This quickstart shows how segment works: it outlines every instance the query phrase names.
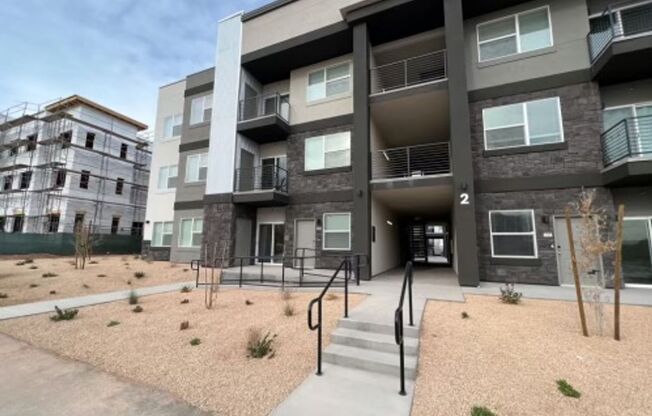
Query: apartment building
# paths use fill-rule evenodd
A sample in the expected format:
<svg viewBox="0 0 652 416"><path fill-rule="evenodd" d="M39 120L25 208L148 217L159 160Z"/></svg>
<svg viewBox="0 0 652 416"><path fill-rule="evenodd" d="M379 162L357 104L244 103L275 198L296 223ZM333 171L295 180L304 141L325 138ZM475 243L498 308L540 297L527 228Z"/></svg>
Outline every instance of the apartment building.
<svg viewBox="0 0 652 416"><path fill-rule="evenodd" d="M83 97L75 95L41 105L25 103L7 109L0 120L0 175L3 184L0 193L0 231L5 232L4 253L13 250L12 243L28 242L36 247L41 240L34 235L71 234L78 225L92 225L96 234L136 236L140 238L143 226L150 163L149 138L143 131L147 129L146 125ZM57 252L61 247L52 247L44 240L40 250ZM64 240L50 240L55 246ZM119 243L114 249L120 250ZM27 240L19 235L26 235Z"/></svg>

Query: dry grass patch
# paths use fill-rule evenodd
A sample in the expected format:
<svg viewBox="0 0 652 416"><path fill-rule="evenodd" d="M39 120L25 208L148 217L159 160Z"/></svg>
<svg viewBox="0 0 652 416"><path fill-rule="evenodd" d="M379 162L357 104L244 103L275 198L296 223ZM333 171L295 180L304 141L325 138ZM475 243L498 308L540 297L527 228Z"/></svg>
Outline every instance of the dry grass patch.
<svg viewBox="0 0 652 416"><path fill-rule="evenodd" d="M132 313L128 302L118 302L82 309L74 321L52 323L47 316L36 316L0 322L0 331L65 356L87 362L103 370L172 392L195 406L224 415L266 415L304 380L316 368L315 333L307 330L305 319L289 319L280 312L284 302L275 291L251 291L230 290L219 293L212 310L204 308L204 291L147 296L139 299L145 311L139 314ZM277 335L273 342L273 359L250 359L247 344L249 331L251 327L260 328L263 336L268 333ZM334 302L324 306L324 342L328 343L328 336L343 313L342 302ZM313 292L295 292L292 299L298 315L306 317L308 302L317 295ZM350 295L350 306L354 308L364 297L360 295ZM189 329L180 331L180 321L192 320ZM190 340L200 339L200 345L190 346ZM119 325L107 327L109 320L118 321ZM188 304L179 304L184 297L192 301ZM255 304L249 306L244 302L248 299Z"/></svg>
<svg viewBox="0 0 652 416"><path fill-rule="evenodd" d="M523 299L518 306L501 303L495 296L466 296L466 303L429 302L425 311L421 337L419 367L413 411L414 416L451 415L470 415L474 406L484 407L497 415L594 415L645 415L652 404L652 351L652 308L626 306L622 308L623 341L617 342L608 336L584 338L581 333L576 303ZM613 322L612 307L607 307L606 322ZM474 318L461 322L459 317L463 311ZM580 398L565 397L561 394L576 395L581 391ZM560 393L559 381L564 381L564 393ZM589 331L596 326L590 321ZM612 335L612 327L605 332Z"/></svg>

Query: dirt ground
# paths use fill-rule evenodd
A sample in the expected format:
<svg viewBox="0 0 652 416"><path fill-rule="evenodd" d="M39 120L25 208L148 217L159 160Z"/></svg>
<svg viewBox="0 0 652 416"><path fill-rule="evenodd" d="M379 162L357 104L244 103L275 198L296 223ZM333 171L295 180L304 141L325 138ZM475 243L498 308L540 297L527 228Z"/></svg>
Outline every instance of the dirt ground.
<svg viewBox="0 0 652 416"><path fill-rule="evenodd" d="M74 320L55 323L43 315L0 322L0 331L35 345L131 379L169 391L190 403L203 409L225 415L266 415L309 375L316 367L316 333L307 330L306 315L307 304L317 293L295 292L289 302L295 307L295 315L287 317L284 313L285 302L277 291L257 291L227 290L219 293L213 310L204 308L204 290L196 290L191 293L176 293L143 297L140 303L144 311L136 314L126 301L80 309L78 317ZM249 327L257 327L263 331L278 335L273 344L275 352L273 359L247 359L246 342ZM328 343L328 336L343 313L343 296L324 303L324 341ZM363 295L351 295L350 308L363 300ZM180 322L189 320L190 329L180 331ZM192 338L199 338L202 344L195 346L189 345ZM106 327L111 320L120 321L119 325ZM179 303L184 299L190 299L188 304ZM253 303L247 306L246 299Z"/></svg>
<svg viewBox="0 0 652 416"><path fill-rule="evenodd" d="M91 263L87 263L84 270L74 269L74 257L32 257L33 263L18 265L28 257L5 257L0 259L0 293L7 294L6 298L0 297L0 307L17 304L98 293L193 280L194 274L187 264L175 264L167 262L148 262L134 256L112 255L114 256L94 256ZM133 275L137 272L145 272L145 277L139 279ZM58 275L53 277L42 277L46 272Z"/></svg>
<svg viewBox="0 0 652 416"><path fill-rule="evenodd" d="M419 367L413 411L414 416L451 415L469 415L473 406L484 406L500 416L513 415L649 415L652 404L652 308L625 306L622 310L621 330L622 338L620 342L613 340L613 317L611 307L607 311L605 336L596 335L595 319L590 320L589 330L591 337L582 337L576 304L571 302L525 300L519 305L501 304L496 297L466 296L467 303L428 302L422 326ZM565 397L558 390L555 382L563 378L582 394L579 399ZM462 311L468 312L469 319L461 319ZM593 318L593 309L587 308L588 317Z"/></svg>

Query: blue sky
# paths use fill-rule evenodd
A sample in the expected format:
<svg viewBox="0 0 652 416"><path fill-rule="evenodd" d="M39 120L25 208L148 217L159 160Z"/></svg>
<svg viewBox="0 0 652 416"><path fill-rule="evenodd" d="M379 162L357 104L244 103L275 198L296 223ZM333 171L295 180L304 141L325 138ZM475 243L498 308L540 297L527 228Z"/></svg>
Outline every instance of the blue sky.
<svg viewBox="0 0 652 416"><path fill-rule="evenodd" d="M2 0L0 13L0 112L12 105L25 101L39 103L74 94L79 94L153 126L158 87L182 78L186 75L214 65L217 20L241 10L249 11L271 0Z"/></svg>

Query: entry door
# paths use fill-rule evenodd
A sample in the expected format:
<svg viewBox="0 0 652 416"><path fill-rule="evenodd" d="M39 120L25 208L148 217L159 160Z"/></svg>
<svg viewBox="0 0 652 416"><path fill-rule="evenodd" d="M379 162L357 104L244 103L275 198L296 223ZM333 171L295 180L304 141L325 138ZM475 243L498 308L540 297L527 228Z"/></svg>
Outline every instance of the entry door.
<svg viewBox="0 0 652 416"><path fill-rule="evenodd" d="M258 262L263 263L281 264L284 251L284 224L261 223L258 227L258 241L257 250Z"/></svg>
<svg viewBox="0 0 652 416"><path fill-rule="evenodd" d="M554 226L556 250L558 267L559 282L563 285L574 285L574 278L572 268L572 264L565 218L555 218ZM582 254L582 250L580 242L582 229L581 225L582 219L578 218L572 218L571 222L573 230L573 237L575 245L576 255L579 258ZM597 273L602 274L602 269L601 260L597 260L595 265L589 273L593 274ZM585 279L581 280L583 284Z"/></svg>
<svg viewBox="0 0 652 416"><path fill-rule="evenodd" d="M316 253L315 249L316 247L316 232L315 221L311 219L306 220L296 220L295 243L295 255L298 257L303 256L303 252L305 251L305 256L309 258L304 258L304 268L309 268L311 269L315 267L315 261L314 257ZM297 258L295 261L295 267L300 267L300 262Z"/></svg>
<svg viewBox="0 0 652 416"><path fill-rule="evenodd" d="M622 255L623 255L622 263L623 274L625 283L630 284L635 284L652 285L652 218L626 218L624 222Z"/></svg>
<svg viewBox="0 0 652 416"><path fill-rule="evenodd" d="M242 103L241 112L241 120L249 120L257 117L258 114L257 91L247 84L245 84L244 93L244 99Z"/></svg>
<svg viewBox="0 0 652 416"><path fill-rule="evenodd" d="M251 251L252 243L251 245L252 233L252 220L244 218L236 218L236 229L235 252L236 257L247 257L251 256ZM243 263L247 265L247 262Z"/></svg>
<svg viewBox="0 0 652 416"><path fill-rule="evenodd" d="M250 191L254 189L254 155L250 152L244 149L241 149L240 156L240 167L238 180L239 182L239 191L242 192Z"/></svg>

